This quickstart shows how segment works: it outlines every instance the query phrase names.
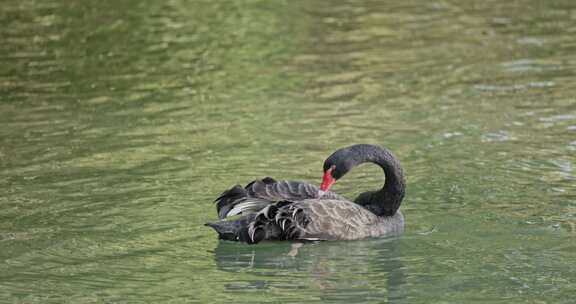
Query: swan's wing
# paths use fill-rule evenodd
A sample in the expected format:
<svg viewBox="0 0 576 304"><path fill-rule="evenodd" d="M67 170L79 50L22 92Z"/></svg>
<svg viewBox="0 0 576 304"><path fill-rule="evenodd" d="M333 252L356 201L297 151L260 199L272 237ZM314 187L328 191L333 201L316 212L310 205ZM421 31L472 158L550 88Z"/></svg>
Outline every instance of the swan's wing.
<svg viewBox="0 0 576 304"><path fill-rule="evenodd" d="M315 199L295 202L289 201L282 201L275 204L271 204L259 212L249 226L248 231L250 242L255 243L264 240L276 239L285 240L348 240L365 238L372 235L371 227L378 227L378 217L364 208L352 202L345 200L319 200Z"/></svg>
<svg viewBox="0 0 576 304"><path fill-rule="evenodd" d="M256 212L264 208L268 205L275 202L269 200L251 197L246 189L238 185L237 185L223 192L215 201L219 219L223 219L227 217L242 214L246 214Z"/></svg>
<svg viewBox="0 0 576 304"><path fill-rule="evenodd" d="M345 200L329 200L319 203L313 200L307 200L296 204L295 207L302 209L307 221L307 225L298 227L300 231L298 236L302 239L341 240L350 240L366 238L372 234L371 227L375 227L379 220L377 216L365 208L355 203Z"/></svg>
<svg viewBox="0 0 576 304"><path fill-rule="evenodd" d="M318 194L319 188L312 184L301 181L285 181L287 180L277 181L268 177L261 180L256 180L247 185L245 188L251 197L274 201L288 200L297 201L308 199L345 199L333 192L327 192L320 198L318 198Z"/></svg>
<svg viewBox="0 0 576 304"><path fill-rule="evenodd" d="M269 205L285 200L296 201L307 199L340 199L344 200L344 198L332 192L327 192L320 198L316 198L319 188L316 186L305 182L297 181L277 181L269 177L260 180L256 180L250 183L244 188L238 185L224 192L216 199L218 215L220 219L235 215L253 213L260 211Z"/></svg>

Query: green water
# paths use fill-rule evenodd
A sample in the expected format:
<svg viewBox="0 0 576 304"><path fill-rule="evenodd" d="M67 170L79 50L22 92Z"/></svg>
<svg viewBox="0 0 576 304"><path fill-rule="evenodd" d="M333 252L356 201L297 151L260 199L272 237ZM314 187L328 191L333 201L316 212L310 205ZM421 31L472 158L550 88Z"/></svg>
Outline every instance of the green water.
<svg viewBox="0 0 576 304"><path fill-rule="evenodd" d="M118 1L15 0L3 2L0 11L0 303L462 303L573 303L576 286L576 4L573 0L477 1ZM389 239L308 244L291 254L290 243L267 243L254 246L217 241L215 234L201 224L217 218L212 200L230 186L264 176L320 183L323 160L336 148L354 143L374 143L388 146L399 156L408 178L408 191L402 207L407 223L403 237ZM350 198L382 183L380 170L363 165L335 185L334 190Z"/></svg>

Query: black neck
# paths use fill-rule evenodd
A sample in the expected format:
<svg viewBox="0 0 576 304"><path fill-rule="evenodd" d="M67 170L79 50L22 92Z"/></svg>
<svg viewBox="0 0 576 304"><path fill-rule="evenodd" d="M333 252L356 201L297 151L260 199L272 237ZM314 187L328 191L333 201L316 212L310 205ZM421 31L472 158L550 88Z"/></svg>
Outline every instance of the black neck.
<svg viewBox="0 0 576 304"><path fill-rule="evenodd" d="M374 194L369 204L377 209L373 211L378 215L383 216L391 216L395 214L399 208L405 194L405 181L402 169L399 162L390 151L385 150L382 159L375 163L383 168L385 176L385 183L382 189L374 193Z"/></svg>
<svg viewBox="0 0 576 304"><path fill-rule="evenodd" d="M385 183L382 189L361 194L355 201L370 210L378 216L391 216L395 214L400 206L405 193L405 181L403 171L397 158L388 149L372 145L355 145L344 149L349 149L346 154L349 161L347 168L348 170L355 166L365 162L371 162L377 164L383 169L385 177Z"/></svg>

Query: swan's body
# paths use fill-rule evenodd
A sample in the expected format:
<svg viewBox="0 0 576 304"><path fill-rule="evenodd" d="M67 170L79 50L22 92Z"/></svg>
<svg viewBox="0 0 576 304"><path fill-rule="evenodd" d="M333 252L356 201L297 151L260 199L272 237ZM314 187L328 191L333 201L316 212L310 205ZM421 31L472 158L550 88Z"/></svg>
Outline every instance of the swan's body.
<svg viewBox="0 0 576 304"><path fill-rule="evenodd" d="M405 187L403 174L399 163L389 150L374 145L355 145L335 151L324 163L324 182L320 188L309 183L290 181L277 181L269 177L251 182L245 187L236 186L226 191L216 200L220 222L206 224L217 230L221 239L256 243L263 240L353 240L402 233L404 225L403 216L398 210L404 195ZM353 167L364 162L372 162L381 166L384 170L386 181L382 190L362 193L354 203L335 193L327 191L333 182L343 176ZM242 215L234 220L224 220L229 216Z"/></svg>
<svg viewBox="0 0 576 304"><path fill-rule="evenodd" d="M400 233L403 229L403 215L399 212L392 216L384 217L377 216L365 208L353 202L345 200L322 200L321 202L315 199L306 199L308 200L299 201L289 205L286 211L300 211L304 214L307 221L307 225L300 225L297 239L318 240L353 240L362 239L370 237L378 237L394 233ZM282 223L281 217L278 217L281 225Z"/></svg>

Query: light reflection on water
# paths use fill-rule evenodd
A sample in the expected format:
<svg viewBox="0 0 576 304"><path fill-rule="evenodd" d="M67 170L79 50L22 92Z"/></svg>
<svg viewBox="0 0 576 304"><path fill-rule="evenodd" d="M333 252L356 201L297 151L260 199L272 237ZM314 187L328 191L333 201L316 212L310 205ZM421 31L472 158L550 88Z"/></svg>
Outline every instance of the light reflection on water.
<svg viewBox="0 0 576 304"><path fill-rule="evenodd" d="M575 61L573 53L574 5L568 1L511 3L404 2L397 4L376 1L308 2L129 2L67 3L60 1L26 1L4 5L0 17L0 60L0 202L0 299L10 303L159 302L365 302L382 303L540 302L571 303L576 277L571 266L576 262L573 240L576 229L575 160L576 142ZM408 222L405 235L392 239L306 244L294 253L289 243L270 243L252 246L217 241L213 232L201 225L217 217L211 201L226 187L264 176L319 182L322 160L335 149L358 141L387 145L400 157L408 177L408 192L402 208ZM350 198L381 183L379 169L362 165L335 186L335 190Z"/></svg>

